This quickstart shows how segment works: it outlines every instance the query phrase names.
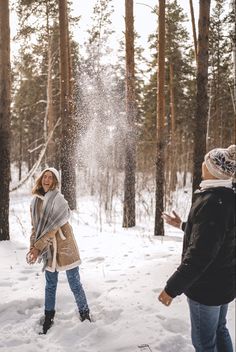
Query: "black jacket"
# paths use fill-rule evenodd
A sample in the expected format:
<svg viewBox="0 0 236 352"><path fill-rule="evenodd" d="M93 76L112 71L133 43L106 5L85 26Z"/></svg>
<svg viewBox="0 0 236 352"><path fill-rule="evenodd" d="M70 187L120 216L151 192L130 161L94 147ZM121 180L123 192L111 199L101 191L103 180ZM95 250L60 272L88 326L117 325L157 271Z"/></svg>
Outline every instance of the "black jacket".
<svg viewBox="0 0 236 352"><path fill-rule="evenodd" d="M235 282L236 267L235 250L235 194L231 188L220 187L199 191L191 208L185 228L182 257L182 262L175 272L169 279L165 288L166 292L172 297L185 293L191 299L206 305L220 305L228 303L236 297Z"/></svg>

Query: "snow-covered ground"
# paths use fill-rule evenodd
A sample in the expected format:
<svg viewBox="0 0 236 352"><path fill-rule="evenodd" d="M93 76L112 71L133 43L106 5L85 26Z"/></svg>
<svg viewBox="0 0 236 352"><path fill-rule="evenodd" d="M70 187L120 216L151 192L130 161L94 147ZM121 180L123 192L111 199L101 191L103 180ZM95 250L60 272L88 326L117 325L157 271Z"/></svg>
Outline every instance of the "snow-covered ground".
<svg viewBox="0 0 236 352"><path fill-rule="evenodd" d="M27 252L30 232L30 219L29 214L30 188L11 193L10 222L11 241L0 242L0 256L1 260L0 285L0 352L35 352L39 351L62 352L136 352L140 351L177 352L193 352L190 337L190 326L188 308L184 295L175 299L170 307L163 306L156 298L164 286L167 279L179 263L182 245L182 232L166 226L166 237L154 237L149 221L132 229L123 229L118 221L110 225L99 221L98 207L96 202L88 198L79 198L79 212L72 215L71 221L83 261L80 267L81 278L88 299L94 322L80 322L76 307L64 273L60 273L57 295L56 317L54 325L47 335L38 335L40 318L44 308L44 275L41 271L41 264L29 266L24 259ZM228 317L228 324L234 342L235 340L235 305L231 302ZM148 344L150 348L140 346Z"/></svg>

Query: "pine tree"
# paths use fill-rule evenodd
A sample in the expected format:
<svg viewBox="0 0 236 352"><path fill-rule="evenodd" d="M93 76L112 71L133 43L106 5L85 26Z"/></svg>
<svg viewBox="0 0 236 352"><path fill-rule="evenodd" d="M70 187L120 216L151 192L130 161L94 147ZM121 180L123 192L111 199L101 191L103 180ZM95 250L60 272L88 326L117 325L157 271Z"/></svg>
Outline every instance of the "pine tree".
<svg viewBox="0 0 236 352"><path fill-rule="evenodd" d="M67 0L59 0L59 17L60 39L60 81L61 85L60 92L60 97L61 105L60 114L62 122L61 160L62 180L62 191L69 205L72 210L76 209L76 184L75 141L76 132L75 129L75 123L73 115L72 104L71 105L72 99L71 62L71 55L69 37L68 12L67 7Z"/></svg>
<svg viewBox="0 0 236 352"><path fill-rule="evenodd" d="M134 50L134 27L133 4L133 0L125 0L125 19L126 27L125 25L126 41L126 108L127 128L125 142L125 169L124 192L123 224L123 227L130 227L135 226L135 180L136 158L136 134L135 127L137 108L136 109L135 86L135 73Z"/></svg>
<svg viewBox="0 0 236 352"><path fill-rule="evenodd" d="M156 160L156 193L155 198L156 202L155 217L155 222L154 235L164 236L164 228L162 216L163 209L164 189L164 152L165 148L164 139L164 127L165 105L165 44L166 40L165 35L166 31L165 24L165 0L159 0L158 30L158 80L157 111L157 138L156 153L157 151Z"/></svg>
<svg viewBox="0 0 236 352"><path fill-rule="evenodd" d="M20 0L17 4L16 9L19 20L19 29L16 39L21 45L21 49L19 53L19 58L16 63L14 76L15 80L14 84L16 93L16 98L14 106L14 120L19 122L20 127L19 141L25 140L24 146L19 148L21 161L26 161L30 170L34 164L42 148L46 142L49 131L49 122L51 119L53 108L56 110L55 114L59 116L57 107L59 102L55 103L55 96L58 102L58 91L59 87L58 74L59 70L58 61L58 39L55 39L58 34L58 25L55 24L58 14L58 6L54 1L48 0L44 2L36 0ZM52 158L45 157L42 163L46 164L49 160L51 164ZM19 162L19 176L21 176L21 162ZM22 105L24 103L24 112L22 117L21 111ZM12 129L14 132L15 126L13 123ZM32 67L31 74L29 68ZM55 41L57 42L55 49ZM26 94L29 90L31 92Z"/></svg>
<svg viewBox="0 0 236 352"><path fill-rule="evenodd" d="M207 87L208 83L208 79L209 39L210 8L211 1L209 0L200 2L199 16L198 41L197 69L197 83L196 106L196 110L194 130L194 143L193 166L193 182L192 187L193 193L198 187L200 183L201 179L201 166L204 159L204 155L206 154L206 139L207 125L208 103L208 91Z"/></svg>
<svg viewBox="0 0 236 352"><path fill-rule="evenodd" d="M165 175L165 198L169 197L171 192L175 187L176 180L175 176L177 171L190 171L191 166L188 161L190 158L192 147L193 126L194 104L195 85L194 80L195 69L193 65L194 59L194 54L190 42L189 34L184 25L186 18L182 8L178 5L177 1L173 1L166 4L166 51L165 68L166 72L165 85L165 99L166 97L164 127L165 139L167 142L167 147L165 151L166 166ZM147 166L146 169L152 171L152 165L154 165L154 145L156 140L156 136L155 132L156 128L156 111L157 107L156 98L157 91L156 68L155 69L156 56L154 44L157 39L157 34L152 34L149 39L150 47L153 53L153 59L149 65L149 69L150 80L145 84L142 110L144 113L144 118L140 130L140 140L144 143L145 148L144 159L146 159ZM145 158L148 153L149 159Z"/></svg>
<svg viewBox="0 0 236 352"><path fill-rule="evenodd" d="M212 11L209 35L209 92L210 96L209 103L208 121L207 146L208 150L218 146L226 146L234 143L234 110L231 93L229 87L233 86L233 79L232 70L233 64L231 58L231 44L227 28L230 26L228 22L230 9L226 7L226 0L217 0Z"/></svg>
<svg viewBox="0 0 236 352"><path fill-rule="evenodd" d="M15 161L18 161L19 169L19 175L21 178L21 162L27 162L29 170L33 166L49 135L60 115L59 47L58 16L58 4L50 0L43 2L37 0L31 1L18 1L17 10L19 18L19 29L17 37L18 42L21 43L21 49L15 65L14 74L14 87L13 118L12 130L17 138L16 149L12 151L12 155ZM54 132L53 137L50 141L47 152L42 163L43 168L45 163L60 169L60 151L61 131L58 127ZM77 73L78 60L77 45L70 40L73 56L72 62L74 78ZM77 22L77 18L69 17L72 24ZM37 15L36 19L32 22L31 17L32 13ZM22 146L21 140L25 140ZM34 26L30 25L34 22Z"/></svg>
<svg viewBox="0 0 236 352"><path fill-rule="evenodd" d="M14 82L15 92L13 98L13 114L11 130L15 137L15 147L12 151L12 161L19 162L19 173L21 177L21 162L27 162L29 171L37 159L40 150L40 146L43 142L43 133L44 117L46 102L46 94L44 78L38 70L38 66L33 53L28 52L25 47L20 50L17 62L14 67Z"/></svg>
<svg viewBox="0 0 236 352"><path fill-rule="evenodd" d="M1 193L0 202L0 241L10 239L9 230L9 194L10 172L10 107L11 91L10 86L11 80L10 51L10 37L9 14L9 0L4 0L0 2L0 102L0 162L0 195Z"/></svg>

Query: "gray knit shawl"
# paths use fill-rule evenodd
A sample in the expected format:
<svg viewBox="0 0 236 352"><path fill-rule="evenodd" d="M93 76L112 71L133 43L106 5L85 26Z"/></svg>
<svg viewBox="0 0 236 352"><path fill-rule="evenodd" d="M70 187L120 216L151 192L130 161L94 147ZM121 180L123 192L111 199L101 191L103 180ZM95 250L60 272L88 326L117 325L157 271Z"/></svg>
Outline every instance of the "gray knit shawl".
<svg viewBox="0 0 236 352"><path fill-rule="evenodd" d="M56 190L48 191L44 196L42 208L40 215L37 210L38 208L38 203L41 199L37 196L33 198L31 205L32 219L33 225L35 232L35 242L41 238L46 234L51 231L58 229L66 223L68 222L70 214L70 210L67 202L64 198L64 196L60 193L58 189L54 189Z"/></svg>

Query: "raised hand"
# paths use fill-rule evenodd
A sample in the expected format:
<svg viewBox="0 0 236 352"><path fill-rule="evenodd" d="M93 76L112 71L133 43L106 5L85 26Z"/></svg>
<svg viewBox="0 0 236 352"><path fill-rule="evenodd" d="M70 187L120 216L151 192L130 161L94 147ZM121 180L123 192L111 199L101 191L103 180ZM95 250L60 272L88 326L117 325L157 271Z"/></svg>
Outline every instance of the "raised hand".
<svg viewBox="0 0 236 352"><path fill-rule="evenodd" d="M170 215L164 212L162 213L162 217L165 221L168 224L173 226L177 228L181 228L182 221L178 214L174 211L172 211L172 215Z"/></svg>

